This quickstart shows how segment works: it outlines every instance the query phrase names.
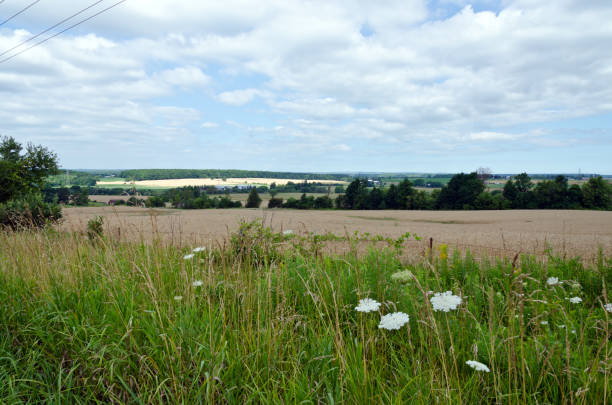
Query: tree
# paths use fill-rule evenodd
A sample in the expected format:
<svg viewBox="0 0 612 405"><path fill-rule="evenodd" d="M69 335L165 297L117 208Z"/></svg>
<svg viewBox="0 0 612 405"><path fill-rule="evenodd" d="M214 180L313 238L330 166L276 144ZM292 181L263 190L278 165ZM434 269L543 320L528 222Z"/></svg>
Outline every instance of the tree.
<svg viewBox="0 0 612 405"><path fill-rule="evenodd" d="M477 171L477 175L480 180L484 182L490 178L491 178L492 174L491 169L487 167L479 167Z"/></svg>
<svg viewBox="0 0 612 405"><path fill-rule="evenodd" d="M262 200L259 195L256 188L252 188L248 196L246 204L246 208L259 208L260 205Z"/></svg>
<svg viewBox="0 0 612 405"><path fill-rule="evenodd" d="M473 209L476 198L485 190L485 185L478 177L476 171L469 174L462 173L454 175L446 186L441 189L439 197L439 205L441 209Z"/></svg>
<svg viewBox="0 0 612 405"><path fill-rule="evenodd" d="M0 143L0 203L13 199L22 197L33 194L41 193L45 185L46 179L49 175L56 174L58 169L57 162L57 156L52 152L43 146L30 144L27 145L24 154L22 145L16 141L11 137L3 137Z"/></svg>
<svg viewBox="0 0 612 405"><path fill-rule="evenodd" d="M588 182L583 185L582 189L583 199L583 203L586 208L595 209L607 209L611 208L612 202L612 185L600 176L590 178Z"/></svg>

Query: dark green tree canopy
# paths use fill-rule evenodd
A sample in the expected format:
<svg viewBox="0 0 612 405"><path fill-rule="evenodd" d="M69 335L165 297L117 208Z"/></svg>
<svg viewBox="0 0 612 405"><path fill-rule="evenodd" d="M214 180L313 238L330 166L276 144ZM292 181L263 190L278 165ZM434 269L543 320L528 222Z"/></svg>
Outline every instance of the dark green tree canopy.
<svg viewBox="0 0 612 405"><path fill-rule="evenodd" d="M252 188L248 196L246 204L246 208L259 208L260 205L262 200L259 195L256 188Z"/></svg>
<svg viewBox="0 0 612 405"><path fill-rule="evenodd" d="M13 199L33 194L40 193L44 187L46 177L58 172L57 155L45 147L38 145L28 144L24 150L21 144L11 137L2 137L0 144L0 203Z"/></svg>

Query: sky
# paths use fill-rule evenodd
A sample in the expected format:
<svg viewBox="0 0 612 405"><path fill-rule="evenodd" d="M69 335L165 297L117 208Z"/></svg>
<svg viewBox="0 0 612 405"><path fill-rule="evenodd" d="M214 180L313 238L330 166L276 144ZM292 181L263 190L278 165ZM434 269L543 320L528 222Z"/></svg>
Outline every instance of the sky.
<svg viewBox="0 0 612 405"><path fill-rule="evenodd" d="M378 0L252 0L194 1L128 0L57 37L5 61L10 56L53 33L115 4L117 0L103 0L82 14L21 47L0 56L0 134L22 141L45 145L57 153L62 167L95 169L128 168L212 168L320 172L469 172L487 166L495 173L612 173L612 2L608 0ZM0 27L1 54L96 1L42 0ZM4 21L34 0L6 0L0 3L0 20Z"/></svg>

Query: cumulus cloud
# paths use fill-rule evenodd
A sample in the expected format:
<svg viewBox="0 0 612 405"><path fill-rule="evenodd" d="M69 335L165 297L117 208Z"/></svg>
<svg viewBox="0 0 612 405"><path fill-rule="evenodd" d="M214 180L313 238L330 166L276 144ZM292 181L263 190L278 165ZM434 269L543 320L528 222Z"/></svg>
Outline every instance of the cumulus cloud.
<svg viewBox="0 0 612 405"><path fill-rule="evenodd" d="M243 142L242 136L258 136L259 142L294 148L304 156L304 141L323 145L322 152L372 150L371 142L388 153L417 149L426 153L442 153L463 148L487 149L499 144L508 148L533 139L533 145L568 146L570 136L549 130L536 137L529 135L551 123L612 113L612 56L608 50L612 39L612 5L608 2L512 0L467 2L462 0L314 1L287 0L282 2L263 0L254 7L248 0L192 1L131 0L69 33L0 65L0 131L28 139L63 139L77 134L92 141L140 143L162 155L167 147L152 148L152 140L173 141L184 149L196 147L198 128L218 128L227 132L226 142ZM0 30L0 51L11 47L78 9L72 1L58 0L51 3L42 2ZM237 125L219 126L214 122L197 123L210 113L219 114L219 122L232 121ZM7 12L19 5L4 3Z"/></svg>

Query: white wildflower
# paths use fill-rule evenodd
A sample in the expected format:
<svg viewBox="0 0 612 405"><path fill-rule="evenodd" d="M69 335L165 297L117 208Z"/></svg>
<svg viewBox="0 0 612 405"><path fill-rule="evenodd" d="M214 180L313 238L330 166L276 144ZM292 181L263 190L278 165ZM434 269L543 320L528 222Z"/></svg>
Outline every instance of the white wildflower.
<svg viewBox="0 0 612 405"><path fill-rule="evenodd" d="M543 320L543 321L540 322L541 325L548 325L548 321Z"/></svg>
<svg viewBox="0 0 612 405"><path fill-rule="evenodd" d="M449 312L451 310L455 310L461 304L462 300L460 296L453 295L451 291L447 291L442 293L435 293L433 297L430 300L434 310L439 311Z"/></svg>
<svg viewBox="0 0 612 405"><path fill-rule="evenodd" d="M490 372L490 370L488 366L484 364L477 361L472 360L468 360L467 362L466 360L466 364L472 368L477 371Z"/></svg>
<svg viewBox="0 0 612 405"><path fill-rule="evenodd" d="M285 230L284 232L283 230L283 235L286 236L292 235L293 234L293 230Z"/></svg>
<svg viewBox="0 0 612 405"><path fill-rule="evenodd" d="M563 329L567 328L566 327L565 325L558 325L558 328Z"/></svg>
<svg viewBox="0 0 612 405"><path fill-rule="evenodd" d="M194 254L188 254L184 256L183 259L186 260L191 260L194 256Z"/></svg>
<svg viewBox="0 0 612 405"><path fill-rule="evenodd" d="M206 247L197 247L193 249L192 252L197 253L202 252L206 250Z"/></svg>
<svg viewBox="0 0 612 405"><path fill-rule="evenodd" d="M604 305L604 309L608 312L611 312L612 314L612 303L608 303Z"/></svg>
<svg viewBox="0 0 612 405"><path fill-rule="evenodd" d="M397 312L385 315L381 319L379 326L379 328L390 330L396 330L401 328L405 324L409 322L409 315L402 312Z"/></svg>
<svg viewBox="0 0 612 405"><path fill-rule="evenodd" d="M178 295L179 296L174 296L174 300L176 301L180 301L184 298L182 296Z"/></svg>
<svg viewBox="0 0 612 405"><path fill-rule="evenodd" d="M577 304L577 303L581 303L582 301L582 299L581 298L576 296L577 297L573 297L569 298L570 303Z"/></svg>
<svg viewBox="0 0 612 405"><path fill-rule="evenodd" d="M403 271L397 272L391 275L391 279L398 282L402 284L408 283L411 279L413 275L409 270L405 270Z"/></svg>
<svg viewBox="0 0 612 405"><path fill-rule="evenodd" d="M548 286L554 286L560 284L560 282L558 277L549 277L546 282Z"/></svg>
<svg viewBox="0 0 612 405"><path fill-rule="evenodd" d="M372 299L368 298L364 298L359 301L359 305L354 309L359 312L364 312L366 313L378 310L381 304L378 302Z"/></svg>
<svg viewBox="0 0 612 405"><path fill-rule="evenodd" d="M199 287L203 285L203 281L199 280L196 280L192 282L192 286L195 287Z"/></svg>

